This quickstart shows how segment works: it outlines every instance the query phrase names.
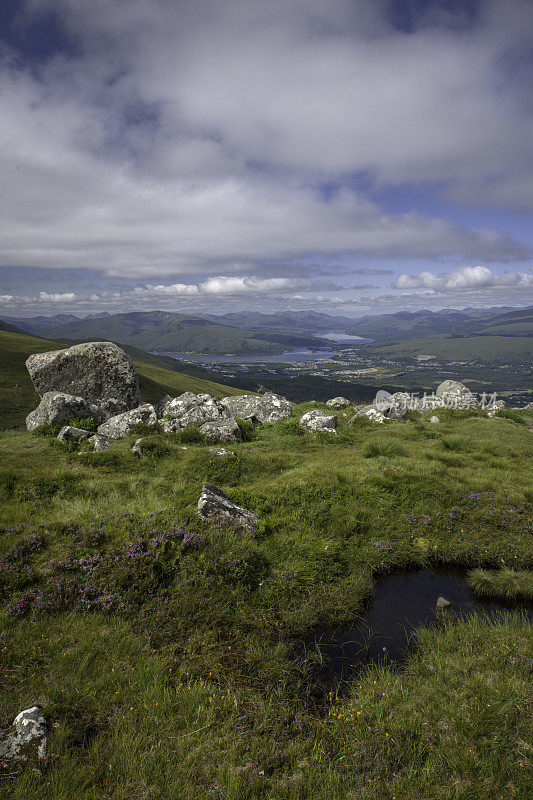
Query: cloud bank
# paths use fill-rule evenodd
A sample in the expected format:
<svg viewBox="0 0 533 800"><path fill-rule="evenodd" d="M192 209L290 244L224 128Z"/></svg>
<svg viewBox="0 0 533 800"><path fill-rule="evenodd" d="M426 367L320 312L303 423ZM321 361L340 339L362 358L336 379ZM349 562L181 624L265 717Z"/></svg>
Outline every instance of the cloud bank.
<svg viewBox="0 0 533 800"><path fill-rule="evenodd" d="M394 187L427 186L448 202L523 211L533 210L533 109L531 104L533 4L527 0L482 0L466 15L459 4L425 3L426 12L398 19L387 0L91 0L28 0L20 4L19 25L37 25L44 15L54 16L68 43L37 59L0 42L0 169L4 183L0 199L0 265L91 269L111 278L138 278L137 298L278 295L321 288L311 267L292 274L293 264L352 264L354 274L388 275L378 260L505 264L530 259L533 247L497 224L479 225L462 222L457 214L434 213L419 204L395 214L375 199ZM504 276L487 278L488 267L459 267L444 277L429 269L414 276L401 273L394 285L396 290L527 287ZM85 302L84 293L43 288L41 303ZM375 269L357 263L373 259Z"/></svg>

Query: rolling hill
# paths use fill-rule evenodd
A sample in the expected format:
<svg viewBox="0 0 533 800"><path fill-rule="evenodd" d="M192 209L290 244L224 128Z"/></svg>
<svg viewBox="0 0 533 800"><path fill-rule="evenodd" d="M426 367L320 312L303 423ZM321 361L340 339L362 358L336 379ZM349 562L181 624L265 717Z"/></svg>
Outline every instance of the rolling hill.
<svg viewBox="0 0 533 800"><path fill-rule="evenodd" d="M56 339L82 340L101 339L129 344L144 350L158 351L222 354L275 354L284 351L280 345L257 337L254 333L226 325L217 324L203 318L159 311L134 312L109 316L102 318L87 318L82 320L72 321L54 328L52 333Z"/></svg>
<svg viewBox="0 0 533 800"><path fill-rule="evenodd" d="M39 404L39 400L24 363L30 354L65 348L63 343L40 339L29 335L0 331L0 430L22 425L28 413ZM166 394L176 396L186 391L205 392L218 397L244 393L242 389L238 389L220 384L189 374L177 370L178 364L173 359L163 360L130 348L125 348L133 359L139 375L142 397L148 402L155 402Z"/></svg>

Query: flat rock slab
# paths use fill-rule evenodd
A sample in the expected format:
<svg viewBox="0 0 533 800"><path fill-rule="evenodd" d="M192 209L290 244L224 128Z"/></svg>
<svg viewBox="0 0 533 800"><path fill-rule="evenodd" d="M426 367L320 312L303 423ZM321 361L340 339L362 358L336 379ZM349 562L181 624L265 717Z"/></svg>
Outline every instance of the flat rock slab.
<svg viewBox="0 0 533 800"><path fill-rule="evenodd" d="M216 487L208 484L204 484L198 503L198 513L201 518L207 521L225 524L232 524L247 531L254 531L259 523L259 517L255 513L240 506L233 502L225 493Z"/></svg>

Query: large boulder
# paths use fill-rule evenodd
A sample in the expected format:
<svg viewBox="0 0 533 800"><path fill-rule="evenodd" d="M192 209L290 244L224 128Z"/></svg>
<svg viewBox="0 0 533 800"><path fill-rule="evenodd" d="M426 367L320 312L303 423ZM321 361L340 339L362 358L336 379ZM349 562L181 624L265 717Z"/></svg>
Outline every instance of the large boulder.
<svg viewBox="0 0 533 800"><path fill-rule="evenodd" d="M241 395L226 397L221 401L230 412L231 416L261 424L269 423L273 423L280 419L286 418L292 416L292 405L287 399L272 392L266 392L262 396L246 395Z"/></svg>
<svg viewBox="0 0 533 800"><path fill-rule="evenodd" d="M241 439L241 432L238 424L233 418L229 418L219 421L205 422L200 428L200 433L205 435L209 442L216 443L224 443L237 441Z"/></svg>
<svg viewBox="0 0 533 800"><path fill-rule="evenodd" d="M6 775L13 776L22 771L26 765L33 765L33 771L39 773L46 760L47 754L47 725L39 706L34 706L20 712L14 719L11 729L0 733L0 773Z"/></svg>
<svg viewBox="0 0 533 800"><path fill-rule="evenodd" d="M32 431L45 424L50 424L78 417L93 417L98 421L102 418L100 408L82 397L56 391L51 391L44 394L38 407L31 412L26 418L26 426L28 431Z"/></svg>
<svg viewBox="0 0 533 800"><path fill-rule="evenodd" d="M111 418L99 426L97 431L100 436L107 437L114 439L120 439L127 435L133 426L140 423L148 425L156 425L157 419L156 413L153 405L146 403L134 409L115 416Z"/></svg>
<svg viewBox="0 0 533 800"><path fill-rule="evenodd" d="M163 432L174 432L183 428L191 426L199 427L208 422L214 422L232 419L228 409L219 399L206 394L197 395L191 392L187 392L175 398L166 397L158 404L157 411L159 417L163 417L158 424Z"/></svg>
<svg viewBox="0 0 533 800"><path fill-rule="evenodd" d="M253 532L259 523L259 517L254 513L236 504L223 492L219 489L209 484L204 484L202 488L202 492L198 501L198 514L204 520L221 524L232 524L245 530Z"/></svg>
<svg viewBox="0 0 533 800"><path fill-rule="evenodd" d="M350 405L350 401L346 398L339 396L326 401L326 405L331 408L338 410L341 410L348 407Z"/></svg>
<svg viewBox="0 0 533 800"><path fill-rule="evenodd" d="M435 393L437 398L441 399L446 407L464 409L473 408L477 407L478 403L473 393L463 383L453 380L444 380L438 387Z"/></svg>
<svg viewBox="0 0 533 800"><path fill-rule="evenodd" d="M314 410L306 413L300 418L299 423L305 430L312 432L318 432L322 431L335 434L337 433L336 428L337 419L336 415L327 415L320 410Z"/></svg>
<svg viewBox="0 0 533 800"><path fill-rule="evenodd" d="M116 413L135 408L141 403L141 399L137 375L133 362L120 347L110 342L90 342L76 345L66 349L31 355L25 363L37 392L42 396L50 391L61 392L83 397L88 401L101 405L105 403L109 405L108 413Z"/></svg>

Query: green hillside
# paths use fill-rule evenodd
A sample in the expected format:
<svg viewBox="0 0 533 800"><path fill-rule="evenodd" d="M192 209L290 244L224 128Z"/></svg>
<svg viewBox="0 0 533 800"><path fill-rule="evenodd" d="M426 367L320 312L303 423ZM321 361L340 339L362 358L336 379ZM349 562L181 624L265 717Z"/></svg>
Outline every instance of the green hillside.
<svg viewBox="0 0 533 800"><path fill-rule="evenodd" d="M203 318L159 311L118 314L103 318L95 318L80 320L55 327L51 333L57 339L81 339L85 340L100 339L129 344L144 350L155 350L165 352L180 352L222 354L270 354L283 352L283 348L278 344L257 337L251 332L225 325L217 324Z"/></svg>
<svg viewBox="0 0 533 800"><path fill-rule="evenodd" d="M503 578L509 588L531 578L531 437L525 414L489 419L478 412L442 413L440 425L429 425L428 416L379 426L364 421L352 426L340 415L338 436L308 434L298 429L298 416L313 404L294 408L294 418L256 428L247 440L231 444L236 456L221 459L197 440L183 449L175 434L154 434L144 438L145 457L137 460L130 451L137 433L113 443L107 452L80 456L52 438L20 431L0 432L0 637L1 671L0 718L7 726L19 711L38 701L50 726L49 761L41 779L28 770L1 785L4 800L142 800L230 798L234 800L491 800L529 797L530 777L525 766L531 719L525 704L530 692L531 627L524 616L506 614L489 621L482 615L456 620L453 610L416 635L417 647L400 669L373 663L339 684L323 684L316 671L322 662L314 647L306 661L294 645L318 630L350 629L384 573L436 564L490 567L493 585ZM204 481L215 485L261 518L255 535L206 523L197 516L197 502ZM436 602L437 589L425 603Z"/></svg>
<svg viewBox="0 0 533 800"><path fill-rule="evenodd" d="M39 400L24 363L30 354L65 348L65 344L46 340L27 335L0 331L0 430L22 425L27 414L38 405ZM242 394L243 390L227 386L159 366L157 357L146 354L149 363L140 360L145 354L135 350L134 361L139 375L142 397L148 402L155 402L166 394L175 396L185 391L204 392L220 397L235 394Z"/></svg>
<svg viewBox="0 0 533 800"><path fill-rule="evenodd" d="M408 339L404 341L387 344L372 344L368 346L371 350L375 350L383 354L389 354L397 356L415 356L420 354L433 355L449 360L471 360L480 359L486 361L498 360L502 362L523 360L530 361L533 357L533 338L522 336L475 335L462 337L447 337L433 336L417 339Z"/></svg>

